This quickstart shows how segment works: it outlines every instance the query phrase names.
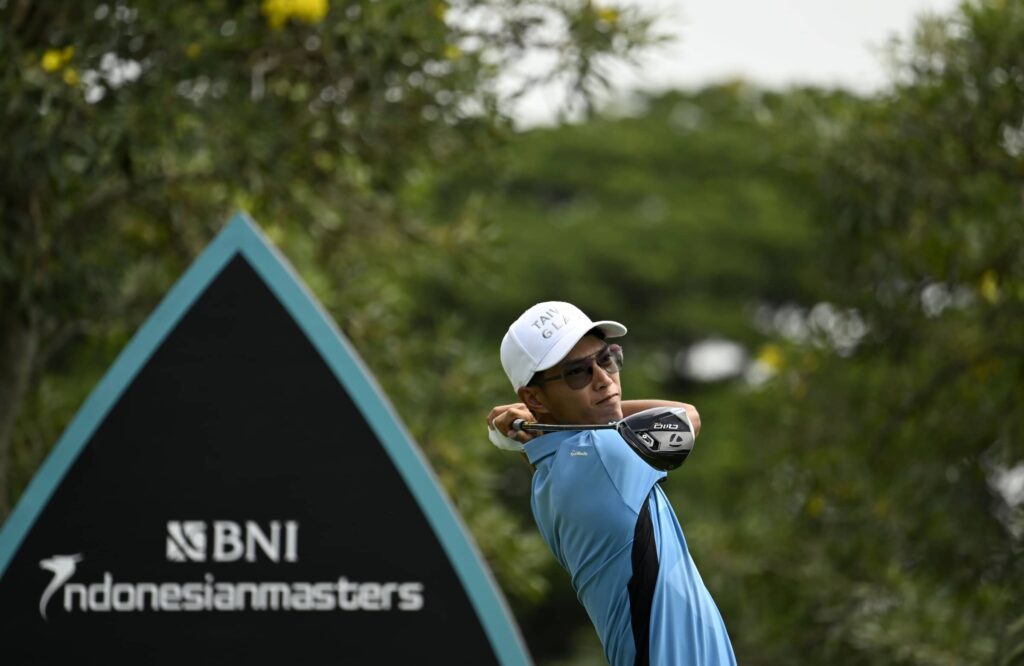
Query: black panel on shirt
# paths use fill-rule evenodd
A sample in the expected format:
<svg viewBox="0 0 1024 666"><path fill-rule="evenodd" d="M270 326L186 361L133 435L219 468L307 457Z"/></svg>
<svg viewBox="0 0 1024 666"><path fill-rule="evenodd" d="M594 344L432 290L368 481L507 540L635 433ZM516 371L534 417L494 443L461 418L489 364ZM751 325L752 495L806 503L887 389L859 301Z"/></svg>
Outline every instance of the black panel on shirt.
<svg viewBox="0 0 1024 666"><path fill-rule="evenodd" d="M650 513L649 499L644 502L636 523L631 556L633 574L627 586L630 600L632 630L636 647L635 666L645 666L649 665L650 625L650 618L655 588L659 572L659 563L653 525Z"/></svg>

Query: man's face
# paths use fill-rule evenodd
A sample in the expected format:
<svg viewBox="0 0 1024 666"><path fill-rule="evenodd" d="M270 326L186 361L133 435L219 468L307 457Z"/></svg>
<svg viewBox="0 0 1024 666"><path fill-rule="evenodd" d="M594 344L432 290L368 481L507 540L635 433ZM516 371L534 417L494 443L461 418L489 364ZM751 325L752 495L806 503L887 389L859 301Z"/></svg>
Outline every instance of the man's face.
<svg viewBox="0 0 1024 666"><path fill-rule="evenodd" d="M543 405L542 411L548 413L556 424L602 424L622 418L621 403L620 373L611 374L596 363L592 363L593 374L588 385L580 389L571 389L564 379L545 381L540 387L528 387L522 390L531 392L533 397ZM602 349L606 343L588 334L580 340L559 364L543 373L544 378L557 378L566 364L593 355ZM527 401L528 406L534 407Z"/></svg>

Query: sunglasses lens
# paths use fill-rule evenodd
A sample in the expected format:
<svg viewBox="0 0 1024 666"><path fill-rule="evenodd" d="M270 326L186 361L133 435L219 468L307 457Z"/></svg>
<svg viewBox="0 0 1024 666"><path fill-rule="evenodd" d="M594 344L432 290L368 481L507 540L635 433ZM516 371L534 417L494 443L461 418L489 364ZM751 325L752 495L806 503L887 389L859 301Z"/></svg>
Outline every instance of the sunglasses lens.
<svg viewBox="0 0 1024 666"><path fill-rule="evenodd" d="M582 359L563 368L562 375L570 388L576 390L584 388L590 384L593 376L593 363L597 363L606 373L614 374L620 371L623 359L622 348L617 345L610 345L604 349L593 358Z"/></svg>
<svg viewBox="0 0 1024 666"><path fill-rule="evenodd" d="M569 388L576 390L586 387L591 382L592 374L591 359L578 362L565 367L562 374Z"/></svg>
<svg viewBox="0 0 1024 666"><path fill-rule="evenodd" d="M604 352L597 357L596 361L605 371L611 374L615 374L621 369L623 361L623 355L622 348L618 345L610 345Z"/></svg>

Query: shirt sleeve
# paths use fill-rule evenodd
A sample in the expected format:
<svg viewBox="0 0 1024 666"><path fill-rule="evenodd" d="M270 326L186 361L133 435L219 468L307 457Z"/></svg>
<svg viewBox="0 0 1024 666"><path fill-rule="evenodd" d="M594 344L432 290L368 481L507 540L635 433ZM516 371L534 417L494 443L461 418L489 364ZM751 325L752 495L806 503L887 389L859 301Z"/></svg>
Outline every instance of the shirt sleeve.
<svg viewBox="0 0 1024 666"><path fill-rule="evenodd" d="M654 484L668 474L664 471L655 469L642 460L614 430L589 431L594 439L594 445L609 476L624 502L634 511L638 513Z"/></svg>

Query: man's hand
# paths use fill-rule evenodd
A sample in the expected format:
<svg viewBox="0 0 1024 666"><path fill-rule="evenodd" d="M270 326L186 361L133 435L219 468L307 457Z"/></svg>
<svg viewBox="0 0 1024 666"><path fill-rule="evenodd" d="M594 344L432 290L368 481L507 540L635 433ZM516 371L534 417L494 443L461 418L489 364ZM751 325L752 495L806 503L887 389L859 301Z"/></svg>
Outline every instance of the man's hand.
<svg viewBox="0 0 1024 666"><path fill-rule="evenodd" d="M538 434L522 431L513 431L511 425L515 419L522 419L526 421L534 421L533 415L523 403L514 403L494 407L487 416L487 424L490 429L495 430L509 438L525 443L534 438Z"/></svg>
<svg viewBox="0 0 1024 666"><path fill-rule="evenodd" d="M679 403L683 406L687 413L693 426L694 430L693 434L695 439L699 435L701 428L701 422L699 413L693 405L684 403Z"/></svg>
<svg viewBox="0 0 1024 666"><path fill-rule="evenodd" d="M693 405L679 402L650 399L643 400L626 400L621 403L622 406L623 416L628 416L637 412L656 407L681 407L685 409L689 417L694 429L694 439L699 435L701 428L701 423L700 416L697 410Z"/></svg>

